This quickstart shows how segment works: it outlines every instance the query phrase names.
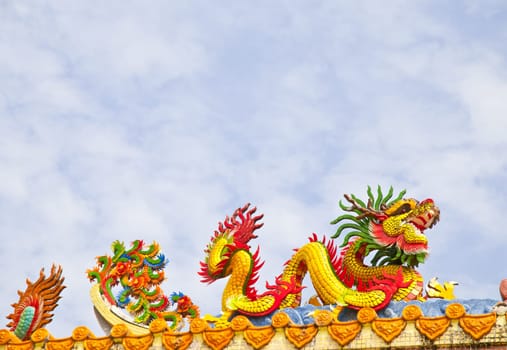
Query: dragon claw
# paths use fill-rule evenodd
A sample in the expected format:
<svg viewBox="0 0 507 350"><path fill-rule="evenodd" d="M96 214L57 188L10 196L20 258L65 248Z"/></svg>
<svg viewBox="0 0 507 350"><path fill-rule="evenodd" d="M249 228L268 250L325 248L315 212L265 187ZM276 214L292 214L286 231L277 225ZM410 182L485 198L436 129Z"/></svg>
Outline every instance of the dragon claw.
<svg viewBox="0 0 507 350"><path fill-rule="evenodd" d="M449 281L442 284L439 282L437 277L433 277L427 284L426 288L427 298L437 298L441 299L450 300L455 299L454 292L454 287L459 284L454 281Z"/></svg>
<svg viewBox="0 0 507 350"><path fill-rule="evenodd" d="M229 312L227 311L222 313L223 314L219 316L215 316L208 314L204 315L203 318L206 322L214 324L214 328L217 329L226 328L230 326L230 324L229 319L233 312Z"/></svg>

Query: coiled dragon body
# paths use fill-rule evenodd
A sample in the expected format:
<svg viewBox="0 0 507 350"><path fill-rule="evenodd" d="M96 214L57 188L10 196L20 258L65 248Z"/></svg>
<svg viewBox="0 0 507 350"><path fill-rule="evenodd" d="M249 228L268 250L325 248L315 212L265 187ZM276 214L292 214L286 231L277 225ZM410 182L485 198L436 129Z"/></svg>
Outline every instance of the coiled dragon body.
<svg viewBox="0 0 507 350"><path fill-rule="evenodd" d="M368 199L366 203L352 195L344 195L350 207L340 202L340 207L346 212L331 223L340 225L332 239L346 233L341 245L343 249L340 255L333 241L319 240L315 234L310 238L310 242L298 249L287 263L281 275L277 277L274 285L267 285L268 291L259 295L253 286L258 279L257 274L263 263L259 263L259 249L252 253L247 242L257 237L253 232L262 226L259 222L263 215L254 216L256 209L246 205L236 210L232 217L220 224L205 252L206 256L199 273L203 282L210 283L217 279L230 276L222 296L222 311L226 318L234 312L259 316L268 314L279 308L300 306L303 278L308 274L318 296L323 304L336 304L353 308L371 307L375 309L383 308L392 300L407 300L422 299L423 279L415 269L418 264L424 262L428 252L428 243L423 231L433 226L439 220L439 210L431 199L420 201L403 198L405 191L400 192L393 200L393 188L384 196L379 186L376 198L368 187ZM366 257L371 260L367 266Z"/></svg>
<svg viewBox="0 0 507 350"><path fill-rule="evenodd" d="M258 295L254 285L258 279L258 272L264 263L259 263L259 249L252 254L247 243L252 239L257 237L252 233L263 225L258 222L264 215L253 216L257 208L249 208L249 203L243 207L237 209L231 218L227 217L224 222L219 224L218 230L216 230L211 242L206 250L207 254L205 261L201 263L201 270L199 274L204 282L210 283L223 277L230 276L222 297L222 310L229 315L231 310L240 310L244 314L254 316L261 316L266 315L279 308L282 301L287 295L300 292L302 288L296 285L295 280L282 281L279 277L274 285L266 284L267 292Z"/></svg>

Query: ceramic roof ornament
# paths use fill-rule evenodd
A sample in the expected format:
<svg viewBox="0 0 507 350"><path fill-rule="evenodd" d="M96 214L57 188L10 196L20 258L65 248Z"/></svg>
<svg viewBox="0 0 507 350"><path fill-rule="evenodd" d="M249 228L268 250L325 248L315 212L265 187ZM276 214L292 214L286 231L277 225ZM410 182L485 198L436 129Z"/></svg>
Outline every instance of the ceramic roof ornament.
<svg viewBox="0 0 507 350"><path fill-rule="evenodd" d="M11 320L7 325L19 339L24 340L29 339L34 332L51 322L53 315L53 310L57 307L59 299L61 298L61 293L65 287L63 284L64 280L61 266L57 267L53 264L50 274L47 278L42 267L39 277L35 282L31 282L28 278L26 281L27 286L25 291L18 291L19 298L18 302L12 304L14 311L6 317Z"/></svg>
<svg viewBox="0 0 507 350"><path fill-rule="evenodd" d="M250 244L262 226L260 215L248 204L239 208L219 224L206 249L199 273L203 281L209 283L222 278L227 279L221 302L221 315L200 317L198 308L187 295L179 292L166 295L159 285L165 278L164 270L168 262L157 243L147 244L138 239L127 246L118 240L113 243L111 255L98 256L96 266L86 272L93 283L90 294L98 319L108 335L96 337L86 326L77 326L69 337L56 340L44 327L51 320L52 312L63 288L60 268L53 267L50 277L43 275L34 283L27 281L27 292L21 292L9 325L10 330L0 330L0 350L54 349L65 350L79 349L90 350L160 350L208 348L219 350L250 348L312 349L317 350L341 347L353 349L376 348L464 348L475 347L504 348L507 343L507 279L500 283L501 302L491 299L453 299L456 282L441 282L435 277L427 282L424 295L423 280L417 268L428 256L428 240L425 233L439 221L440 211L432 199L418 200L405 197L405 190L396 194L391 187L385 194L379 186L374 193L369 186L363 199L351 194L345 196L339 207L345 212L331 222L338 228L330 239L312 234L307 243L296 249L272 284L267 284L263 291L257 292L256 284L262 264L258 247L252 250ZM301 289L311 283L318 294L303 306Z"/></svg>
<svg viewBox="0 0 507 350"><path fill-rule="evenodd" d="M188 296L180 292L174 292L170 295L166 295L159 285L166 279L164 270L168 261L160 251L159 243L146 244L141 240L136 240L127 248L123 242L115 241L112 245L112 255L105 255L97 257L97 265L92 269L86 270L90 281L95 282L90 292L95 309L100 317L103 325L108 329L117 324L126 323L133 334L141 334L145 332L153 319L163 319L170 322L170 328L175 329L182 327L185 319L192 319L199 316L199 309Z"/></svg>

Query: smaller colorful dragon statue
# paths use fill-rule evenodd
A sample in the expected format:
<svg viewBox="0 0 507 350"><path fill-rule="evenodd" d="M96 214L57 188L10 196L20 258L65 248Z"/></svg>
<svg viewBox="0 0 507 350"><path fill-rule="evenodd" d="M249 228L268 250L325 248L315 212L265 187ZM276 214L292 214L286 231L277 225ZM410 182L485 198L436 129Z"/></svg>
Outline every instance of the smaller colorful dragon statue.
<svg viewBox="0 0 507 350"><path fill-rule="evenodd" d="M39 277L33 284L28 278L26 281L27 287L24 292L18 291L19 298L18 302L12 304L14 311L6 317L11 320L7 325L14 334L21 340L27 340L33 332L43 327L52 321L53 314L52 311L56 308L61 297L60 295L65 287L63 284L62 270L61 266L57 267L53 264L50 274L47 278L42 268Z"/></svg>
<svg viewBox="0 0 507 350"><path fill-rule="evenodd" d="M230 276L222 295L222 315L219 319L208 318L220 324L226 323L228 318L235 312L251 316L264 316L279 308L296 307L300 305L303 278L308 274L322 304L333 304L358 309L364 307L382 309L392 300L423 300L423 279L415 269L428 255L428 243L423 231L432 227L439 219L439 210L431 199L420 201L403 198L405 191L400 192L394 199L392 187L385 196L379 186L376 198L368 186L366 203L353 195L344 195L350 207L340 202L341 209L349 213L340 216L331 223L340 224L333 239L347 232L341 245L343 249L340 255L334 241L319 240L314 233L310 238L310 242L298 249L286 264L282 274L276 278L274 286L267 284L267 292L259 295L254 287L259 269L264 264L259 262L259 249L252 253L248 242L257 236L253 233L263 225L258 222L263 216L254 216L256 209L246 205L236 210L231 218L227 217L218 227L205 251L206 255L199 272L203 282L209 283ZM453 298L452 290L455 283L440 284L432 280L430 297ZM366 263L367 256L371 262Z"/></svg>
<svg viewBox="0 0 507 350"><path fill-rule="evenodd" d="M161 318L169 321L171 329L180 329L183 325L183 320L199 317L199 309L188 296L180 292L174 292L168 297L159 286L165 279L164 269L169 262L161 252L158 243L154 242L150 245L145 245L142 240L135 240L128 250L123 242L117 241L113 242L112 247L113 256L105 255L97 257L97 265L92 269L87 270L87 274L90 280L98 282L92 287L91 295L95 308L106 322L112 325L119 323L127 323L134 334L144 333L151 320ZM129 316L118 312L118 309L127 311Z"/></svg>

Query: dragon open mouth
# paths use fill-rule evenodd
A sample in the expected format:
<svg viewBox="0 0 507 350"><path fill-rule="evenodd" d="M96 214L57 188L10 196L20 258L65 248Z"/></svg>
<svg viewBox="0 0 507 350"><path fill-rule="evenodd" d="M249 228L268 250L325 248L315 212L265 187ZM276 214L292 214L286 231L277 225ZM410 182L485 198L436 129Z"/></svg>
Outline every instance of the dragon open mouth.
<svg viewBox="0 0 507 350"><path fill-rule="evenodd" d="M428 246L426 237L424 233L424 229L421 229L419 226L412 222L408 222L407 225L409 225L413 228L410 235L400 235L397 240L398 246L402 249L405 254L411 255L425 253L423 254L428 254Z"/></svg>
<svg viewBox="0 0 507 350"><path fill-rule="evenodd" d="M440 213L439 209L434 204L433 200L428 199L419 203L418 207L415 208L413 213L404 220L406 224L411 226L413 230L408 230L405 234L399 237L398 246L407 254L411 255L416 254L427 253L427 240L425 234L425 230L431 228L439 221Z"/></svg>
<svg viewBox="0 0 507 350"><path fill-rule="evenodd" d="M425 230L433 227L439 220L440 216L440 212L438 207L434 206L433 202L427 202L423 201L422 204L430 205L430 208L427 209L422 213L416 216L410 217L406 220L415 226L419 230L422 235Z"/></svg>

